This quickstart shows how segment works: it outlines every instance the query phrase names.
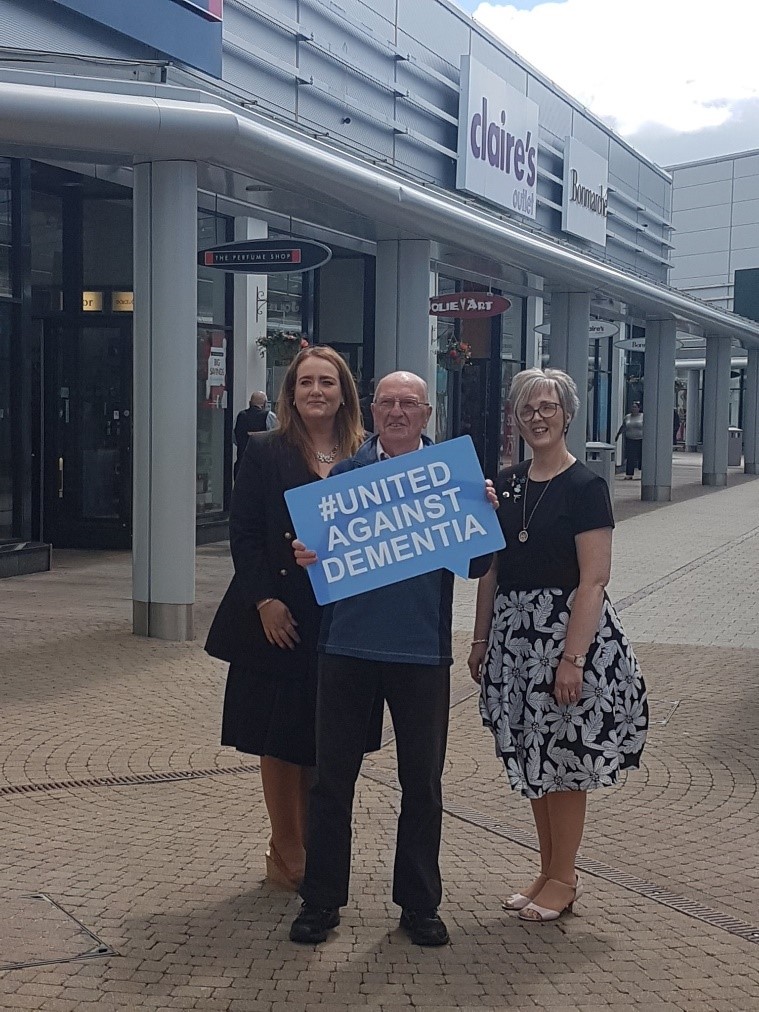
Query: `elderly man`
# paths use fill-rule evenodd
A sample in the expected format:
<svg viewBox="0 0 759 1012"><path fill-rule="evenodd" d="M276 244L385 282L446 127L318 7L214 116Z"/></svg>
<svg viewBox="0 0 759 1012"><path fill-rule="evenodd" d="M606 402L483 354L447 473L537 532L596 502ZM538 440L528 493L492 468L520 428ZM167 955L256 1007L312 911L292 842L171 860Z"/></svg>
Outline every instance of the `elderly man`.
<svg viewBox="0 0 759 1012"><path fill-rule="evenodd" d="M277 427L278 422L275 413L269 410L266 394L262 391L254 391L250 396L248 408L239 412L234 425L234 438L237 450L233 473L235 478L250 436L257 432L267 431Z"/></svg>
<svg viewBox="0 0 759 1012"><path fill-rule="evenodd" d="M414 943L437 946L449 942L447 927L436 912L443 893L438 861L442 821L442 776L447 736L450 684L453 575L446 570L439 570L338 602L326 610L322 626L316 720L317 779L310 793L306 869L300 892L304 902L291 928L290 939L302 943L321 943L340 920L339 908L347 902L350 870L352 804L370 718L377 702L387 701L394 725L402 799L398 825L392 898L402 909L400 923ZM423 433L431 413L426 383L413 373L397 372L384 377L377 386L372 405L375 433L352 457L333 468L334 475L419 449L432 442ZM298 564L309 565L317 558L298 541L294 544ZM471 576L480 576L489 566L490 558L473 561Z"/></svg>

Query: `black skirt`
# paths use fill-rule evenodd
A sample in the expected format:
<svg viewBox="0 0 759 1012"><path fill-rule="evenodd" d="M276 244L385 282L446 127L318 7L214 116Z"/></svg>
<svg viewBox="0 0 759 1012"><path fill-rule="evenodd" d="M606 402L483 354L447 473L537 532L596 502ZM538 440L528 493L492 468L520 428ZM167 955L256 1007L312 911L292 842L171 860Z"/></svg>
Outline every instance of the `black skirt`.
<svg viewBox="0 0 759 1012"><path fill-rule="evenodd" d="M512 788L532 800L554 791L589 790L616 784L621 771L639 768L648 726L646 690L639 664L610 600L605 596L598 631L588 650L580 698L575 704L559 705L554 698L554 675L563 651L574 595L553 587L528 591L497 592L487 654L483 666L480 706L483 723L493 731L497 754L503 761Z"/></svg>

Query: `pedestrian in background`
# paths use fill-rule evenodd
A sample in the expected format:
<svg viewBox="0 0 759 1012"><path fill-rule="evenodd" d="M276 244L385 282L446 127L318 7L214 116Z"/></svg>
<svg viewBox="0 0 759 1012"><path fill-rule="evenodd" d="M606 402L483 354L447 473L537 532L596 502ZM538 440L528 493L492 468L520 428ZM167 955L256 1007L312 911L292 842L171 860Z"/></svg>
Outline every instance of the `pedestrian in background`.
<svg viewBox="0 0 759 1012"><path fill-rule="evenodd" d="M248 408L239 412L235 422L234 431L234 437L236 448L236 457L233 472L236 477L250 436L258 432L269 431L277 427L278 422L275 413L269 410L266 394L262 391L254 391L250 396Z"/></svg>
<svg viewBox="0 0 759 1012"><path fill-rule="evenodd" d="M472 647L468 662L473 680L481 684L480 714L494 735L497 755L503 759L511 786L530 801L540 848L540 871L530 885L506 899L504 909L519 911L520 918L542 922L556 919L573 904L582 891L575 867L585 823L587 791L617 783L621 771L639 767L647 729L646 693L639 666L605 589L610 573L613 518L607 483L569 453L564 436L580 404L575 383L564 371L535 368L516 374L510 393L519 430L532 452L532 459L498 473L499 520L507 543L479 585Z"/></svg>
<svg viewBox="0 0 759 1012"><path fill-rule="evenodd" d="M251 435L233 490L230 515L230 541L235 574L211 626L205 650L230 664L223 710L222 743L260 757L264 798L271 825L271 837L266 856L267 878L295 891L304 871L307 795L315 762L314 725L318 633L321 614L305 572L295 564L291 547L294 537L292 522L284 499L284 491L325 478L335 464L351 455L363 440L356 386L343 358L330 348L323 346L301 350L286 372L278 404L279 428ZM378 748L381 730L381 711L374 724L373 747Z"/></svg>
<svg viewBox="0 0 759 1012"><path fill-rule="evenodd" d="M641 469L642 463L643 417L638 401L632 403L630 413L626 414L614 440L619 438L620 434L624 433L625 473L625 480L633 480L635 468Z"/></svg>

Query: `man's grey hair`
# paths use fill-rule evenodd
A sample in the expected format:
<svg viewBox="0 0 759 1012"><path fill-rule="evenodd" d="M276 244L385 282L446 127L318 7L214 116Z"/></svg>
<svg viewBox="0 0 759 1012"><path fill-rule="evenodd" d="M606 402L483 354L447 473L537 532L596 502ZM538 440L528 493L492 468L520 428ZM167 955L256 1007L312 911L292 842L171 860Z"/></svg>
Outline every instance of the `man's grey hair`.
<svg viewBox="0 0 759 1012"><path fill-rule="evenodd" d="M512 382L509 395L514 413L518 419L521 411L537 390L548 387L562 408L567 425L578 412L580 404L576 382L566 372L556 369L535 367L518 372Z"/></svg>

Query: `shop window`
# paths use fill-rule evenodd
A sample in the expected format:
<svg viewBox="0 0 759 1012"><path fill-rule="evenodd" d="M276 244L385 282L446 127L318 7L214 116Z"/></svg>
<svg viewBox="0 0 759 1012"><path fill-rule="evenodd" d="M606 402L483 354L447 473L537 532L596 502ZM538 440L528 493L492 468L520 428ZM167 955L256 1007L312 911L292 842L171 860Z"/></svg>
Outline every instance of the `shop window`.
<svg viewBox="0 0 759 1012"><path fill-rule="evenodd" d="M36 314L61 311L62 307L63 218L62 199L57 195L34 191L32 195L31 206L31 266L32 310Z"/></svg>
<svg viewBox="0 0 759 1012"><path fill-rule="evenodd" d="M108 199L100 197L86 197L82 205L82 234L83 286L85 291L100 292L104 289L130 291L132 287L133 265L133 239L132 200ZM110 296L104 302L103 311L110 311Z"/></svg>
<svg viewBox="0 0 759 1012"><path fill-rule="evenodd" d="M586 435L588 441L611 443L611 381L612 345L613 338L609 337L591 338L589 342L589 361L587 399L587 414Z"/></svg>
<svg viewBox="0 0 759 1012"><path fill-rule="evenodd" d="M13 533L13 516L12 417L11 402L13 377L18 376L20 365L20 349L13 347L10 322L11 318L11 305L0 303L0 541L10 539ZM17 361L14 362L14 350Z"/></svg>
<svg viewBox="0 0 759 1012"><path fill-rule="evenodd" d="M229 276L222 271L198 267L197 406L196 510L199 519L220 514L226 509L231 469L231 432L228 391L230 387L231 332L229 314ZM198 216L198 245L200 249L228 241L230 219L201 211Z"/></svg>

